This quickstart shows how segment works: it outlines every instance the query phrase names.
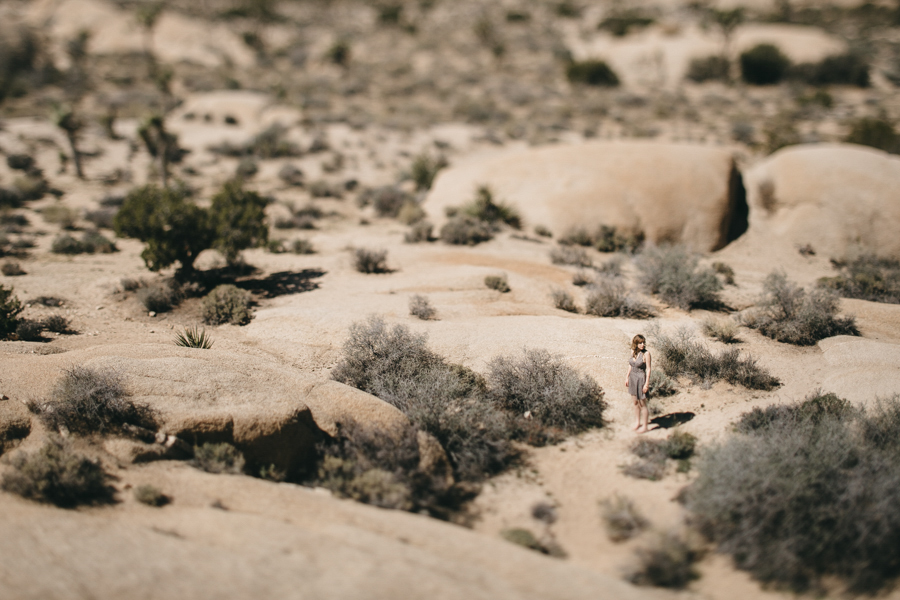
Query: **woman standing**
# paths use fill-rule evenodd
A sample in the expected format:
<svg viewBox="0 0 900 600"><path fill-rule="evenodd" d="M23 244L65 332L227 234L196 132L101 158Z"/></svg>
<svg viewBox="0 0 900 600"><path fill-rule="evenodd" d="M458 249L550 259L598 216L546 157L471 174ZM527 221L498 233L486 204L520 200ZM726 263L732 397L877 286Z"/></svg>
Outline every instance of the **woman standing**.
<svg viewBox="0 0 900 600"><path fill-rule="evenodd" d="M647 399L651 370L651 355L646 349L646 341L643 335L637 334L632 341L632 356L629 361L629 365L626 377L625 385L633 399L636 418L635 430L639 433L646 433L649 429L649 412L647 404Z"/></svg>

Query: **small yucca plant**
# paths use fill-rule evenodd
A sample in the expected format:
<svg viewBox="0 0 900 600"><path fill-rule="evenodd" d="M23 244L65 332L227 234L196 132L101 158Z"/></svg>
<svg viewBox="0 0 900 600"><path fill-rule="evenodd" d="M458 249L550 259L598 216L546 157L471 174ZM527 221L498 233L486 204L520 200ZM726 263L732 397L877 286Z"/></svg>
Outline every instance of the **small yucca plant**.
<svg viewBox="0 0 900 600"><path fill-rule="evenodd" d="M190 326L175 335L174 341L176 345L191 348L209 349L213 346L213 341L205 329L198 326Z"/></svg>

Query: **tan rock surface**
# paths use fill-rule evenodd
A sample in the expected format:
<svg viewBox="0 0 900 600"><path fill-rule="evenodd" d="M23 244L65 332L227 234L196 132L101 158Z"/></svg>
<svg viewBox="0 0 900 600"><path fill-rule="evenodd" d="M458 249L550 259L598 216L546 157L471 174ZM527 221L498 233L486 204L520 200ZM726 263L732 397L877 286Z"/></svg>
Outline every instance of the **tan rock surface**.
<svg viewBox="0 0 900 600"><path fill-rule="evenodd" d="M230 476L211 476L177 464L158 463L127 472L128 485L152 483L174 499L172 504L157 510L137 504L126 491L119 495L125 502L113 508L67 511L39 506L5 495L0 496L0 582L3 598L81 598L88 596L99 599L164 598L244 598L261 595L284 598L367 598L518 599L643 598L649 595L626 584L566 562L542 556L498 539L488 539L462 528L423 517L341 501L301 487ZM224 503L224 510L209 505L218 500Z"/></svg>
<svg viewBox="0 0 900 600"><path fill-rule="evenodd" d="M555 146L530 150L514 150L460 161L440 174L425 203L426 210L437 223L444 222L443 212L446 207L463 205L471 201L478 186L489 185L495 193L495 199L509 204L520 212L528 229L538 225L549 227L558 236L575 227L582 227L592 231L601 224L642 230L651 242L683 242L702 252L725 246L733 208L729 185L733 166L732 156L727 150L683 144L664 144L637 142L591 142L580 145Z"/></svg>
<svg viewBox="0 0 900 600"><path fill-rule="evenodd" d="M782 240L784 247L809 245L817 252L833 258L843 258L853 252L866 252L888 257L900 257L900 238L895 234L900 220L900 204L896 200L895 191L900 185L900 159L878 150L854 145L821 144L789 147L779 151L745 172L745 183L750 211L749 237L758 235Z"/></svg>

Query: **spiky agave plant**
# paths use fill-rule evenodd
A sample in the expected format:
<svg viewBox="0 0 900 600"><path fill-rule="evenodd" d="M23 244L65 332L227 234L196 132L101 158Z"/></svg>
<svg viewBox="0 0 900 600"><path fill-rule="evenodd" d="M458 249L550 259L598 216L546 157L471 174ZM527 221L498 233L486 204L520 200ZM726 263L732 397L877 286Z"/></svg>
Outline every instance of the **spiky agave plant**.
<svg viewBox="0 0 900 600"><path fill-rule="evenodd" d="M205 329L198 326L190 326L175 335L174 341L176 345L190 348L209 349L213 346L213 342L210 336Z"/></svg>

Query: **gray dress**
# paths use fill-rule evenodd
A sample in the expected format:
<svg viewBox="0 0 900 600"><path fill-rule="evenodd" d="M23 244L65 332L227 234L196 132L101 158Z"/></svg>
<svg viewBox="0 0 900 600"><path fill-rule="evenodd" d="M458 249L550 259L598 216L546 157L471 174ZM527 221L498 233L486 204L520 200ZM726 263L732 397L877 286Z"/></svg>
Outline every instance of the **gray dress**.
<svg viewBox="0 0 900 600"><path fill-rule="evenodd" d="M629 361L631 368L628 383L628 390L630 395L636 397L640 400L646 399L646 395L642 389L646 381L646 364L644 358L644 353L640 352L636 357L632 357Z"/></svg>

